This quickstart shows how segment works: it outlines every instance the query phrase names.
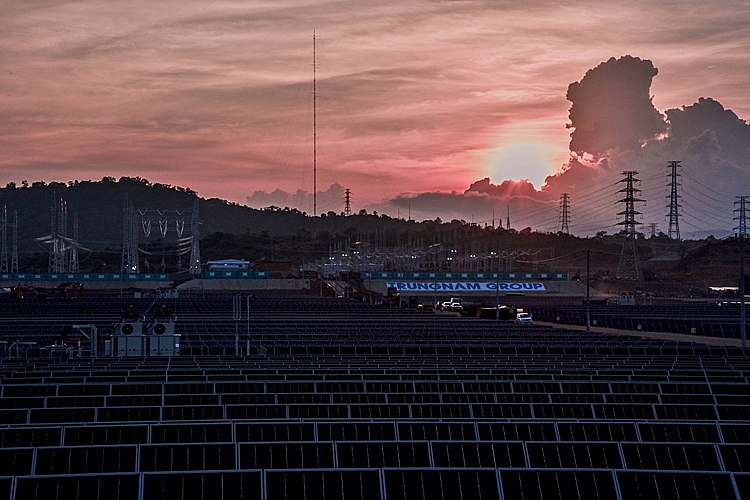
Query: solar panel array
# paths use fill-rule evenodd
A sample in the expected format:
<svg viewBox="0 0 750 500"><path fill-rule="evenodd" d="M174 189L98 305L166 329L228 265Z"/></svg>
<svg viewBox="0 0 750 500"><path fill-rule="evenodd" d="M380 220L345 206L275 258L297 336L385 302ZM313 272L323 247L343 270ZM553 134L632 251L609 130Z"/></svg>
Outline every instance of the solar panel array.
<svg viewBox="0 0 750 500"><path fill-rule="evenodd" d="M664 332L700 335L714 337L739 339L741 335L740 324L740 305L731 303L662 301L662 303L653 305L610 305L592 304L590 310L592 324L605 327L637 331ZM537 320L556 321L569 324L586 325L586 308L580 305L574 306L562 304L536 304L528 308Z"/></svg>
<svg viewBox="0 0 750 500"><path fill-rule="evenodd" d="M251 298L249 339L245 315L239 323L243 352L250 341L251 355L234 356L236 330L230 295L138 302L143 308L167 304L177 316L185 355L171 358L41 358L3 359L0 369L0 499L179 499L194 498L413 499L454 498L515 499L750 498L750 361L742 349L566 331L562 329L416 313L341 300L268 294ZM63 309L85 310L89 305L26 301L5 318L26 322L31 335L44 336L40 324L70 319ZM111 297L92 297L90 321L112 321L124 305ZM24 336L7 330L3 334L13 340Z"/></svg>

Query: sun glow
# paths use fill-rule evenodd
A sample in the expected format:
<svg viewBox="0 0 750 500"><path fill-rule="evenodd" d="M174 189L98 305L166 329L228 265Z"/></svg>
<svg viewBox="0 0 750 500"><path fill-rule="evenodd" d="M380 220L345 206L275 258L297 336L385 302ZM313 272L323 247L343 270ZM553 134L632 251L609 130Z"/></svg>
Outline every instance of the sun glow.
<svg viewBox="0 0 750 500"><path fill-rule="evenodd" d="M529 121L515 124L504 128L495 141L495 146L482 151L483 174L489 177L493 183L499 184L506 180L528 180L538 189L543 185L546 177L557 172L568 156L567 141L569 137L563 128L561 133L559 126L543 121Z"/></svg>
<svg viewBox="0 0 750 500"><path fill-rule="evenodd" d="M495 158L490 167L489 176L496 184L508 179L519 181L527 179L538 188L542 186L546 177L554 173L557 169L553 162L554 153L550 147L543 144L531 142L506 145L496 150Z"/></svg>

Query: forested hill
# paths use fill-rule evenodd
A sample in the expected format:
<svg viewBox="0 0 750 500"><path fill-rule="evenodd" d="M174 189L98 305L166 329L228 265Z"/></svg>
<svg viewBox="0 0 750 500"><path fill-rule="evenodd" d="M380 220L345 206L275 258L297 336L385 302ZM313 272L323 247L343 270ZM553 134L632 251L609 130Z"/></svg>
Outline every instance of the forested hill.
<svg viewBox="0 0 750 500"><path fill-rule="evenodd" d="M12 225L14 211L18 213L19 268L23 271L45 272L48 266L47 254L49 247L34 240L51 233L51 208L55 199L64 199L67 205L67 235L72 238L74 214L78 219L78 242L94 252L82 252L80 269L88 271L119 270L123 236L123 206L126 195L134 207L145 209L184 209L185 237L190 235L190 222L194 201L198 199L202 259L243 258L252 262L264 260L302 263L330 257L332 249L366 248L392 259L410 253L399 249L409 244L414 251L429 254L458 268L481 270L501 251L513 255L513 269L517 271L554 270L568 271L575 275L586 272L586 249L592 252L591 271L608 278L616 274L623 241L622 236L601 234L591 238L582 238L560 233L538 233L529 228L496 231L461 221L408 221L383 215L363 213L346 217L332 212L312 217L295 209L273 207L257 210L223 200L201 198L190 189L148 182L144 179L124 177L120 179L105 178L100 181L77 181L62 183L9 184L0 190L0 207L7 205L8 221ZM736 243L728 240L674 241L664 235L648 238L640 235L637 244L644 273L654 279L703 282L715 285L729 286L736 284L739 255ZM159 269L162 262L170 272L180 270L176 227L170 226L168 238L161 238L159 224L155 222L149 238L139 227L139 247L145 269ZM7 252L12 246L12 233L9 226L7 233Z"/></svg>
<svg viewBox="0 0 750 500"><path fill-rule="evenodd" d="M7 205L8 221L12 225L14 211L18 212L18 243L20 252L45 251L34 239L51 233L51 207L55 198L66 200L68 214L68 236L72 236L74 213L78 218L80 244L95 250L120 248L123 240L123 207L125 194L134 207L153 209L185 209L186 231L189 231L192 208L197 195L189 189L151 182L144 179L123 177L118 180L106 177L100 181L72 181L67 184L57 182L16 185L12 182L0 190L0 210L3 204ZM236 235L247 233L262 234L272 237L278 237L321 232L332 235L349 234L352 238L360 231L382 231L385 225L394 230L397 225L406 226L406 221L371 215L348 217L330 213L314 219L297 210L284 207L271 207L261 210L250 208L216 198L206 199L198 197L201 238L213 233L226 233ZM11 231L8 235L10 245Z"/></svg>

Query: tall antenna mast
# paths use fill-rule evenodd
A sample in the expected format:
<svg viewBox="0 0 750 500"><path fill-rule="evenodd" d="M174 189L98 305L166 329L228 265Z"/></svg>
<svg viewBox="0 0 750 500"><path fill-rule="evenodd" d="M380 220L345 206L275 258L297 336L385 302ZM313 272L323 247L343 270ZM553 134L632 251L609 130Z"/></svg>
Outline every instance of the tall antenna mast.
<svg viewBox="0 0 750 500"><path fill-rule="evenodd" d="M7 211L7 207L4 203L3 207L2 220L2 236L1 234L2 242L2 247L0 251L0 272L8 272L8 263L7 240L7 234L8 224Z"/></svg>
<svg viewBox="0 0 750 500"><path fill-rule="evenodd" d="M13 273L18 273L18 219L17 210L14 210L14 215L12 243L12 252L10 272Z"/></svg>
<svg viewBox="0 0 750 500"><path fill-rule="evenodd" d="M313 195L314 206L313 211L313 217L317 217L317 124L316 101L317 97L316 88L316 35L314 29L313 36L313 114L314 140L313 163L314 168L313 177L314 184Z"/></svg>

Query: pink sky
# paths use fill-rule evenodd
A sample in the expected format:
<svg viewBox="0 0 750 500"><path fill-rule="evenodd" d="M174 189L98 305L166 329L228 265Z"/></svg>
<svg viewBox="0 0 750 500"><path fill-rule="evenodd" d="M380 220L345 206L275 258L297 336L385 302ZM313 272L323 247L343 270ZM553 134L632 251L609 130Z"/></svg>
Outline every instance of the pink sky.
<svg viewBox="0 0 750 500"><path fill-rule="evenodd" d="M629 54L653 61L659 72L651 87L654 105L660 111L694 103L700 96L713 97L746 121L750 116L750 6L746 1L710 0L675 2L632 1L512 2L487 0L447 1L329 1L297 0L199 2L190 0L100 2L91 0L26 2L11 0L0 4L0 182L98 180L105 176L133 176L194 189L203 197L220 197L243 204L255 191L312 191L312 32L317 31L318 119L318 190L325 191L334 183L351 189L354 209L377 204L401 194L463 191L473 182L488 176L496 185L507 179L529 179L538 187L567 160L569 143L567 87L604 60ZM318 211L343 210L341 201L329 198L318 202Z"/></svg>

